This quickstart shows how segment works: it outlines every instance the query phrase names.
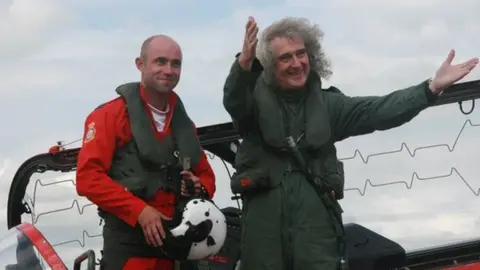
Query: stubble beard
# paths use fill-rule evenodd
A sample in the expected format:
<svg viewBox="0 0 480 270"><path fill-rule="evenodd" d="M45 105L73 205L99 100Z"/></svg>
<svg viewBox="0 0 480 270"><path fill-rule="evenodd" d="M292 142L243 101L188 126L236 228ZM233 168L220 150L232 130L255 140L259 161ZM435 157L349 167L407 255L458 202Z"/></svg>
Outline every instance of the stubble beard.
<svg viewBox="0 0 480 270"><path fill-rule="evenodd" d="M171 87L164 86L159 84L152 81L150 81L147 85L146 83L146 87L156 92L157 93L162 94L166 94L173 90Z"/></svg>

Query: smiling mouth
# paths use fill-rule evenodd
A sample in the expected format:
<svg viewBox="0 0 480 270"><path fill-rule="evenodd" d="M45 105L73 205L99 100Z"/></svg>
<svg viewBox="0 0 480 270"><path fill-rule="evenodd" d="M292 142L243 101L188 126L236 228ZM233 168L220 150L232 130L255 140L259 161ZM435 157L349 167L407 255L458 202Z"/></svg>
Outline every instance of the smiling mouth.
<svg viewBox="0 0 480 270"><path fill-rule="evenodd" d="M300 76L304 73L299 71L297 72L289 72L288 74L291 76Z"/></svg>
<svg viewBox="0 0 480 270"><path fill-rule="evenodd" d="M289 72L287 73L290 75L295 76L303 74L302 70L295 70L297 71Z"/></svg>

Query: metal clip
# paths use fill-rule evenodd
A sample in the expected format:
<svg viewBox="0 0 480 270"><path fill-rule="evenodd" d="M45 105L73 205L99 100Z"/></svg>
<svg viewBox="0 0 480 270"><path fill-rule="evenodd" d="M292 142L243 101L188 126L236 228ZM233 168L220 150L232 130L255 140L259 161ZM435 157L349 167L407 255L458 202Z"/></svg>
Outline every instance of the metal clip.
<svg viewBox="0 0 480 270"><path fill-rule="evenodd" d="M304 133L300 134L300 136L296 139L296 143L297 145L300 141L305 135L305 133Z"/></svg>
<svg viewBox="0 0 480 270"><path fill-rule="evenodd" d="M185 157L184 159L183 157L182 164L183 170L190 170L191 168L191 159L189 157Z"/></svg>
<svg viewBox="0 0 480 270"><path fill-rule="evenodd" d="M342 257L340 259L340 270L346 270L348 269L346 263L345 259Z"/></svg>

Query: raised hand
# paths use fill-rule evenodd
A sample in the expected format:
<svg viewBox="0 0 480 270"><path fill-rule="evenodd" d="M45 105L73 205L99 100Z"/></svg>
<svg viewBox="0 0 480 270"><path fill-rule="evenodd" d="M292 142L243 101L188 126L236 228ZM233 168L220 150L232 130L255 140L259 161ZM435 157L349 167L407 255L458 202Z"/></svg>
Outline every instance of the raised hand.
<svg viewBox="0 0 480 270"><path fill-rule="evenodd" d="M435 94L439 94L441 92L446 88L465 77L467 75L476 67L479 62L479 58L472 58L460 64L452 65L452 62L455 56L455 50L450 50L449 54L438 70L436 71L435 76L432 80L429 85L430 90Z"/></svg>
<svg viewBox="0 0 480 270"><path fill-rule="evenodd" d="M239 57L239 63L243 70L251 70L252 65L255 58L256 50L256 46L258 42L257 34L259 30L254 18L250 16L247 23L245 28L246 28L243 46L242 51Z"/></svg>

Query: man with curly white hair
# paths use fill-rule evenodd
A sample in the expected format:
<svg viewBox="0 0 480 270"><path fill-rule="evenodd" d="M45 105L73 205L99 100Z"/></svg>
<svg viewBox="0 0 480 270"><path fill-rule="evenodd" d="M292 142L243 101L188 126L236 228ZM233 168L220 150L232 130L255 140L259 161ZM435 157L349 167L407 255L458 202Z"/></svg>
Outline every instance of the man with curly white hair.
<svg viewBox="0 0 480 270"><path fill-rule="evenodd" d="M223 104L242 135L243 141L238 150L235 165L236 172L231 181L232 192L243 194L241 254L241 270L330 270L347 268L341 208L337 201L343 198L344 179L342 163L338 161L334 143L349 137L390 129L408 122L435 101L442 90L466 76L479 63L477 57L460 64L452 64L455 52L451 50L433 78L383 96L367 97L348 97L333 87L322 89L321 78L326 78L332 73L320 42L323 34L319 27L302 18L285 18L274 23L264 30L259 41L257 37L258 28L254 18L250 17L247 22L242 52L235 59L225 83Z"/></svg>

